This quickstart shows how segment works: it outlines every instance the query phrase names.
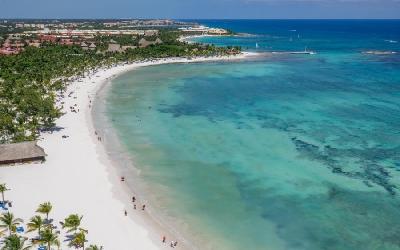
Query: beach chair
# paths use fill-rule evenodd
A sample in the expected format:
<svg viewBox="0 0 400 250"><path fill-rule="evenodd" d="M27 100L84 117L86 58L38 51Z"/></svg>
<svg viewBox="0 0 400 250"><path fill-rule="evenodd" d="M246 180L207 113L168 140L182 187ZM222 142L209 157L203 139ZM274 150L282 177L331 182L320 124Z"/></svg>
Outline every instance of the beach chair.
<svg viewBox="0 0 400 250"><path fill-rule="evenodd" d="M6 210L7 212L8 209L5 203L1 203L0 206L0 207L2 210Z"/></svg>
<svg viewBox="0 0 400 250"><path fill-rule="evenodd" d="M44 221L43 221L45 225L48 225L52 223L53 221L53 219L44 219Z"/></svg>
<svg viewBox="0 0 400 250"><path fill-rule="evenodd" d="M24 232L24 228L21 226L16 228L17 233L23 233Z"/></svg>

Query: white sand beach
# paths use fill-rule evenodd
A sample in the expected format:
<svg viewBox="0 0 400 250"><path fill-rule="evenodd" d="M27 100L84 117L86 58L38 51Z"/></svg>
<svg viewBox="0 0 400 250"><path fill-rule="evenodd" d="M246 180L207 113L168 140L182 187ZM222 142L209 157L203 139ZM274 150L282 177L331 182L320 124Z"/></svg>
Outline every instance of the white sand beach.
<svg viewBox="0 0 400 250"><path fill-rule="evenodd" d="M49 216L55 220L56 225L60 227L59 222L72 213L83 215L82 227L88 230L88 244L95 244L103 246L105 250L152 249L159 249L170 248L168 242L175 240L172 235L165 232L167 239L167 244L161 244L162 228L154 228L154 222L149 222L145 211L140 210L142 203L138 200L138 209L134 210L131 200L132 196L116 172L102 145L98 140L93 125L90 106L95 97L97 90L113 76L139 67L167 63L179 63L215 60L241 59L252 55L248 53L244 53L236 56L228 57L184 59L180 58L166 59L115 66L109 69L99 69L96 73L74 82L69 85L64 99L62 100L65 114L57 122L58 131L42 134L38 144L43 147L48 156L43 164L39 163L0 167L0 183L6 183L11 190L5 193L5 198L13 202L13 206L10 210L18 217L24 219L26 225L40 203L50 201L53 205L53 211ZM70 111L70 106L75 106L77 113ZM185 248L184 244L179 244L176 248L181 249ZM67 249L65 241L61 249ZM126 209L128 216L123 215ZM70 136L62 139L63 135Z"/></svg>

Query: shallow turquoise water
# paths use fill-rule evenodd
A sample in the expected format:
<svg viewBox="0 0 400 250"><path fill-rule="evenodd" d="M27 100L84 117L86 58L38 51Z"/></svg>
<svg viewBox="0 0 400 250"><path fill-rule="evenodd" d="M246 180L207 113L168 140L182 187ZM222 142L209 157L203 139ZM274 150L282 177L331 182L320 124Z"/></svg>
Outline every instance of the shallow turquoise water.
<svg viewBox="0 0 400 250"><path fill-rule="evenodd" d="M121 76L115 80L107 96L107 113L123 145L134 160L152 203L169 222L203 249L400 249L400 71L398 55L379 56L360 54L363 49L399 49L398 45L384 43L385 38L395 39L400 34L387 31L379 33L373 28L369 31L374 40L382 41L382 47L372 48L373 41L365 39L343 27L345 38L341 39L335 32L321 32L313 37L320 53L313 56L282 55L268 56L249 61L167 65L144 68ZM253 44L254 37L222 39L224 44ZM289 25L279 24L275 35L281 40ZM265 40L259 35L260 45L275 36L264 34ZM283 44L281 48L297 50L297 45ZM246 24L240 23L237 29L245 29ZM356 40L351 44L343 41Z"/></svg>

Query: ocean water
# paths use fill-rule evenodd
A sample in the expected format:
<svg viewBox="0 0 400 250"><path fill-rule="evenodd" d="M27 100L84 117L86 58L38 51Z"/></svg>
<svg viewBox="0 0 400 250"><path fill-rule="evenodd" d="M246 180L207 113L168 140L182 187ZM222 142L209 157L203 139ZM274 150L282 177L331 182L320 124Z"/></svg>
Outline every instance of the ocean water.
<svg viewBox="0 0 400 250"><path fill-rule="evenodd" d="M200 249L248 249L252 250L293 249L311 250L400 249L400 21L295 21L271 20L203 21L207 25L226 28L245 34L233 37L196 39L196 41L227 45L240 45L247 50L263 52L313 50L317 55L264 54L258 58L236 62L222 62L164 65L144 68L127 73L114 80L105 97L106 108L104 112L124 149L132 159L134 166L127 162L124 171L138 172L140 185L152 208L164 218L164 223L177 230ZM361 53L369 50L392 51L398 54L379 55Z"/></svg>

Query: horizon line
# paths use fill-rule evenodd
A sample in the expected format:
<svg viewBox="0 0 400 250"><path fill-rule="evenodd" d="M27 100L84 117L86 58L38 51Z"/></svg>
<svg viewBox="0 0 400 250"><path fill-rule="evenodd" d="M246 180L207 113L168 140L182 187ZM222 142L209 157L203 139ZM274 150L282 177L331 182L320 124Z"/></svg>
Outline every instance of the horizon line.
<svg viewBox="0 0 400 250"><path fill-rule="evenodd" d="M14 17L10 18L0 17L0 20L334 20L390 20L400 20L400 18L166 18L168 17L162 18L153 18L149 17L143 18L139 17L137 18L133 17L115 18L64 18L66 17L58 18L51 18L47 17L43 18L27 17Z"/></svg>

